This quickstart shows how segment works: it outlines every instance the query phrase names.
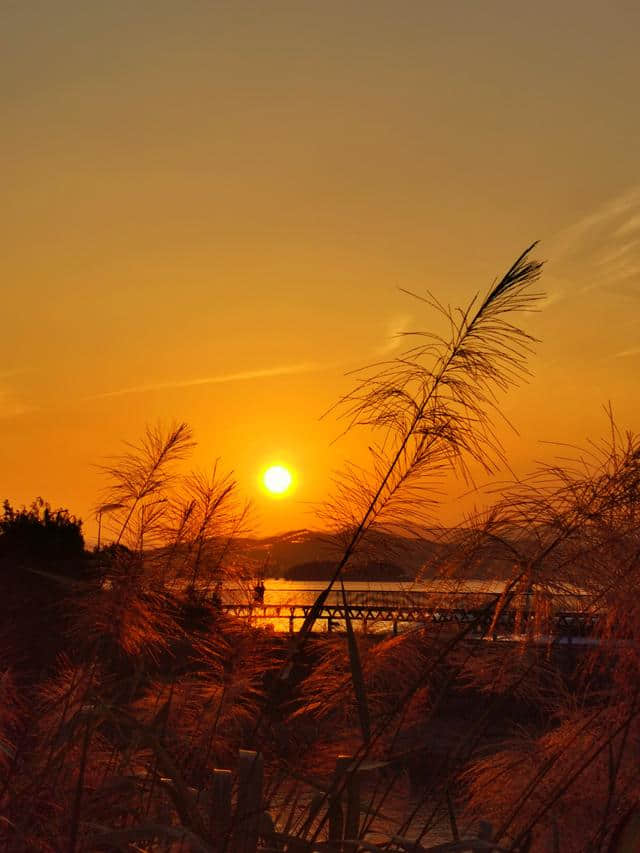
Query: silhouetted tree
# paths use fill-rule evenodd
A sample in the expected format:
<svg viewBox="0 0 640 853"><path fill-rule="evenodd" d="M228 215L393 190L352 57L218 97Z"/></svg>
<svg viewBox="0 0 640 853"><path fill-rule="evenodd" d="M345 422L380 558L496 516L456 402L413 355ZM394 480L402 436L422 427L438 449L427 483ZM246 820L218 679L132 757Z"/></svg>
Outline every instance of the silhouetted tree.
<svg viewBox="0 0 640 853"><path fill-rule="evenodd" d="M54 509L41 498L37 498L30 506L15 510L6 499L3 505L3 516L0 522L0 567L16 566L29 564L40 567L44 565L57 567L73 573L84 560L84 540L81 529L82 522L65 509Z"/></svg>
<svg viewBox="0 0 640 853"><path fill-rule="evenodd" d="M0 524L0 593L3 603L2 640L15 666L21 671L36 674L54 660L56 655L64 646L65 627L71 596L93 577L92 566L85 552L80 520L64 509L53 509L41 497L27 507L16 509L5 499Z"/></svg>

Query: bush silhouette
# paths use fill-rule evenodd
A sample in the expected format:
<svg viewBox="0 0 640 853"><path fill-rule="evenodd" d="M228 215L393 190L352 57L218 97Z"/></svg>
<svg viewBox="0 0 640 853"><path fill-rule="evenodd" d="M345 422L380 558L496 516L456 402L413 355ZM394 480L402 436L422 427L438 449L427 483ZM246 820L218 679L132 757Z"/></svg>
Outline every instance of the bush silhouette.
<svg viewBox="0 0 640 853"><path fill-rule="evenodd" d="M6 499L3 505L3 517L0 521L0 564L1 568L31 565L38 568L49 566L64 570L64 574L74 573L84 561L84 540L81 530L82 522L65 509L52 510L51 506L40 497L29 506L16 511Z"/></svg>
<svg viewBox="0 0 640 853"><path fill-rule="evenodd" d="M3 505L3 513L0 523L0 591L3 601L3 632L9 639L8 645L11 658L18 669L24 673L35 673L51 663L60 649L66 620L64 601L68 599L70 590L69 583L90 579L89 562L85 553L80 520L64 509L53 509L41 497L27 507L15 510L7 500Z"/></svg>

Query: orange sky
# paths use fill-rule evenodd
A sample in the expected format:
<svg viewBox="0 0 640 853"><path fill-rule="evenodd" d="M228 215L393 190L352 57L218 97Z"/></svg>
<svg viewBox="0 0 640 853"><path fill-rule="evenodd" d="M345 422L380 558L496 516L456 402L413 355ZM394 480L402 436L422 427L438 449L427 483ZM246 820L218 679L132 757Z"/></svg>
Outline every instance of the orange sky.
<svg viewBox="0 0 640 853"><path fill-rule="evenodd" d="M447 303L463 303L490 284L531 241L540 238L548 303L527 325L541 339L530 385L511 394L503 406L521 434L506 441L516 471L550 452L541 440L580 442L606 429L600 405L611 399L621 425L638 428L640 347L640 114L637 108L639 6L631 2L437 4L424 2L223 3L183 2L5 3L2 12L0 74L2 93L2 313L0 343L0 476L2 494L19 504L39 495L88 519L102 481L93 466L159 418L188 420L200 442L195 461L203 465L219 456L256 504L256 529L265 532L314 524L308 506L328 492L331 470L357 449L356 439L330 446L339 426L317 418L349 385L344 372L393 352L393 332L433 326L435 319L398 291L431 289ZM289 500L268 501L256 486L261 469L276 458L298 469L298 489ZM443 518L456 519L459 504L446 505Z"/></svg>

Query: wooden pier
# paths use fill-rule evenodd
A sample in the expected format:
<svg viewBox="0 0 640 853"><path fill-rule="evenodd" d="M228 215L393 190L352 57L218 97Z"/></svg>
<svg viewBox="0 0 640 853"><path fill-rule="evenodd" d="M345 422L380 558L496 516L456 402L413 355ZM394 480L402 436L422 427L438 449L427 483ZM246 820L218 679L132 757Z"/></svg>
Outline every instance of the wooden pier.
<svg viewBox="0 0 640 853"><path fill-rule="evenodd" d="M534 611L512 608L502 610L494 625L494 609L486 605L482 607L361 604L326 604L317 611L317 623L329 633L343 629L348 616L354 622L359 623L364 634L375 626L376 631L387 631L397 635L400 625L429 624L435 626L470 626L470 636L514 636L524 634L529 626L538 625L542 626ZM256 624L280 623L287 626L289 633L293 633L311 613L314 604L252 604L222 604L222 610L231 615L248 620ZM595 612L558 610L546 616L542 632L555 638L578 638L592 635L600 616Z"/></svg>

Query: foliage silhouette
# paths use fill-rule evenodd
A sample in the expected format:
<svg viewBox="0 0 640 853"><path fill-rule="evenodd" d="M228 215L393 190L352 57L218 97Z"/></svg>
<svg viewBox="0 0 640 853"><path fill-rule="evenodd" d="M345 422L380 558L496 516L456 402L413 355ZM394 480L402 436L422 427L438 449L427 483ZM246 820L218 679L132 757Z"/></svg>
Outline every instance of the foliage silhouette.
<svg viewBox="0 0 640 853"><path fill-rule="evenodd" d="M3 515L0 521L0 593L3 603L3 623L2 632L6 638L6 655L23 676L30 676L51 665L57 652L63 645L62 633L65 629L68 614L65 605L70 589L74 583L96 583L96 575L93 564L85 552L81 521L64 509L54 509L41 498L37 498L28 508L14 509L6 499L3 505Z"/></svg>
<svg viewBox="0 0 640 853"><path fill-rule="evenodd" d="M53 564L72 573L81 565L84 557L84 541L82 533L82 522L73 516L65 509L52 510L51 506L40 497L28 508L14 509L6 499L3 505L3 516L0 520L0 564L7 569L18 566L49 566Z"/></svg>

